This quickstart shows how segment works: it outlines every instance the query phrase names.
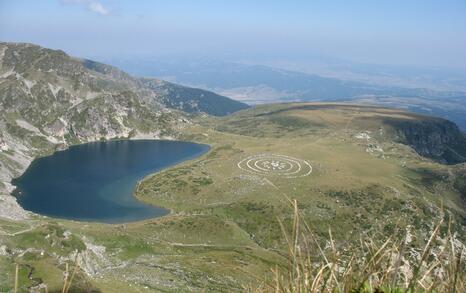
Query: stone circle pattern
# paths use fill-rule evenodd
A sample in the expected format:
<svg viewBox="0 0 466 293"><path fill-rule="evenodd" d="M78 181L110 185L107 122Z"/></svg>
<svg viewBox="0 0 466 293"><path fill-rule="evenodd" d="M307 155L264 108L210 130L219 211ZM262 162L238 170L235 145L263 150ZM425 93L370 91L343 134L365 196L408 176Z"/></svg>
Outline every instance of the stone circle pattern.
<svg viewBox="0 0 466 293"><path fill-rule="evenodd" d="M258 154L247 157L238 163L238 167L242 170L260 175L269 176L278 176L288 178L294 178L307 176L311 174L312 170L310 163L304 160L284 155L274 154Z"/></svg>

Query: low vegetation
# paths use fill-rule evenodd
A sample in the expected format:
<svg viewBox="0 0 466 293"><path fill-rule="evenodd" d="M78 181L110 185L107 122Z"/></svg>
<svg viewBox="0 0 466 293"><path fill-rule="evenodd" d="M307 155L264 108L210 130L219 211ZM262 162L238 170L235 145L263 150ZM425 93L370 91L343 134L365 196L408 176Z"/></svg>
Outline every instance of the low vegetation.
<svg viewBox="0 0 466 293"><path fill-rule="evenodd" d="M441 219L437 224L433 223L431 232L423 247L413 245L413 236L409 230L400 229L388 237L378 234L371 235L361 234L359 243L355 245L342 244L333 238L330 229L327 238L324 242L313 232L313 228L304 220L298 208L296 201L292 201L294 216L292 225L289 229L282 224L282 231L288 247L288 262L286 266L273 268L273 276L269 279L263 280L259 286L246 288L250 292L374 292L383 293L408 292L466 292L466 254L465 247L451 231L449 217L442 214Z"/></svg>
<svg viewBox="0 0 466 293"><path fill-rule="evenodd" d="M450 217L441 211L440 222L432 224L432 230L427 240L423 238L424 247L415 246L412 232L408 229L398 228L389 238L382 234L361 234L358 244L346 244L334 239L330 228L326 239L312 232L315 230L304 219L298 207L297 201L288 199L293 210L293 219L289 226L279 221L283 239L287 246L287 257L283 264L275 265L266 279L258 275L252 284L244 284L244 291L257 293L262 292L290 293L307 292L356 292L373 293L424 292L466 292L466 248L452 231ZM83 274L76 259L71 270L67 262L63 274L63 283L62 292L98 292L78 278ZM35 288L48 293L48 286L40 280L32 278L34 268L23 264L28 272L27 278L41 285ZM14 293L19 292L20 264L15 264ZM187 226L194 224L188 219Z"/></svg>
<svg viewBox="0 0 466 293"><path fill-rule="evenodd" d="M401 111L392 112L377 108L361 111L357 108L335 106L299 108L302 104L261 106L222 118L200 117L184 129L182 139L211 145L211 150L202 156L149 176L138 185L135 196L144 202L170 209L171 214L161 218L132 223L113 225L77 222L37 217L25 222L0 221L0 269L7 268L6 273L0 276L1 292L13 290L15 263L20 264L20 288L25 292L35 284L28 276L27 265L34 268L32 279L41 279L51 292L61 292L66 262L73 268L77 252L80 266L69 292L96 290L103 292L240 292L245 291L268 292L405 292L442 292L454 289L459 293L464 287L464 252L460 249L465 240L464 179L465 165L446 165L421 156L408 146L393 140L394 131L378 117L400 117ZM256 174L239 168L237 163L250 156L258 154L281 154L308 161L314 169L309 176L294 178ZM297 199L291 205L287 198Z"/></svg>

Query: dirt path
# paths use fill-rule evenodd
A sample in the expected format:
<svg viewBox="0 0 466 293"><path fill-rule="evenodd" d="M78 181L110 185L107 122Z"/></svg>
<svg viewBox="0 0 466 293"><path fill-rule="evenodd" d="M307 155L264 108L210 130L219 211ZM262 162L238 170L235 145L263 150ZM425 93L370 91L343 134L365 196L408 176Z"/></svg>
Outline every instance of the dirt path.
<svg viewBox="0 0 466 293"><path fill-rule="evenodd" d="M29 228L12 233L9 233L2 230L0 230L0 235L11 236L11 237L16 236L20 234L21 234L34 230L38 226L33 223L31 223Z"/></svg>

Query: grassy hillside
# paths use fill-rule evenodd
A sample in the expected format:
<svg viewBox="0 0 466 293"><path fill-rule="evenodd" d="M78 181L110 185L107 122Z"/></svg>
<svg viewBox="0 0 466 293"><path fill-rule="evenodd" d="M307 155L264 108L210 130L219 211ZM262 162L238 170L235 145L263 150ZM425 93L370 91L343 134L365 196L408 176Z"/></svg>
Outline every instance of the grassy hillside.
<svg viewBox="0 0 466 293"><path fill-rule="evenodd" d="M13 287L14 263L21 263L21 283L23 289L34 284L34 279L40 278L51 289L60 290L65 262L79 263L80 267L74 288L84 291L90 288L104 292L150 292L154 291L177 292L183 291L238 292L258 287L274 280L273 269L287 275L289 244L283 232L292 235L295 220L292 202L296 200L301 220L307 223L312 234L304 232L301 241L312 239L327 250L333 246L347 257L362 244L372 242L369 251L378 250L388 238L394 235L410 235L409 249L411 269L419 262L426 244L436 228L435 223L449 223L439 228L436 249L441 247L441 238L451 231L459 250L463 247L465 232L464 164L447 165L423 156L402 139L396 124L387 121L413 121L417 123L429 118L397 110L330 104L282 104L263 106L239 112L226 117L200 117L182 131L183 139L211 144L211 151L199 158L149 176L138 185L135 194L142 201L171 209L173 213L163 218L119 225L90 224L37 217L29 221L20 222L0 221L0 263L5 271L0 280L1 292ZM34 267L33 278L27 278L30 266ZM330 228L333 241L328 237Z"/></svg>

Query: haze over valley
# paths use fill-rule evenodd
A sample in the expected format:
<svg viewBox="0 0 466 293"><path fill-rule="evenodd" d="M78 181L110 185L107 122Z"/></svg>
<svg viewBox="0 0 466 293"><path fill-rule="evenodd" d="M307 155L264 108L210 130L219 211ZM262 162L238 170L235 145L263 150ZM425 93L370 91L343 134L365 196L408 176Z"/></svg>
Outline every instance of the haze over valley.
<svg viewBox="0 0 466 293"><path fill-rule="evenodd" d="M464 113L466 109L466 71L444 68L417 68L361 64L323 59L319 65L311 63L306 71L315 73L309 73L284 69L295 67L280 63L270 66L266 60L261 64L213 60L207 58L178 60L175 56L157 59L129 60L110 59L108 62L122 68L135 75L155 77L216 92L251 105L269 103L297 101L346 101L358 103L367 103L399 108L442 117L456 122L462 129L466 131L466 119ZM318 57L311 56L312 60Z"/></svg>
<svg viewBox="0 0 466 293"><path fill-rule="evenodd" d="M466 292L466 4L462 1L293 1L221 1L19 0L0 0L0 292L122 292L126 293L157 292L342 292L347 293Z"/></svg>

